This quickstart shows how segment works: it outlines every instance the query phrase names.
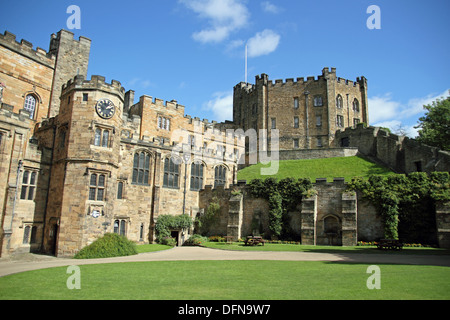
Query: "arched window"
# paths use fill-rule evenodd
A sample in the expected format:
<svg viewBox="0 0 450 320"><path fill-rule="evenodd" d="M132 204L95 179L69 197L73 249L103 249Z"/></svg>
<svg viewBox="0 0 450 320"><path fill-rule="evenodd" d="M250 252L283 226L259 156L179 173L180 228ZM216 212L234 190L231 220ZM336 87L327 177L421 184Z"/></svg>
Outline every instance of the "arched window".
<svg viewBox="0 0 450 320"><path fill-rule="evenodd" d="M24 109L30 113L30 119L33 119L34 117L35 110L36 106L36 98L34 95L30 94L28 94L25 99Z"/></svg>
<svg viewBox="0 0 450 320"><path fill-rule="evenodd" d="M343 107L343 99L341 95L339 94L336 98L336 106L338 109L342 109Z"/></svg>
<svg viewBox="0 0 450 320"><path fill-rule="evenodd" d="M203 177L204 165L201 163L192 163L191 166L191 172L190 189L196 191L197 191L203 188Z"/></svg>
<svg viewBox="0 0 450 320"><path fill-rule="evenodd" d="M355 98L353 102L353 109L355 112L359 112L360 111L359 108L359 101Z"/></svg>
<svg viewBox="0 0 450 320"><path fill-rule="evenodd" d="M139 152L141 153L136 153L134 154L133 165L133 171L132 182L136 184L147 185L149 185L150 160L150 156L148 153L144 152Z"/></svg>
<svg viewBox="0 0 450 320"><path fill-rule="evenodd" d="M140 241L143 241L144 229L144 225L145 224L141 223L140 228Z"/></svg>
<svg viewBox="0 0 450 320"><path fill-rule="evenodd" d="M173 188L179 188L179 164L175 164L172 160L172 158L166 158L164 161L164 172L163 185L164 187Z"/></svg>
<svg viewBox="0 0 450 320"><path fill-rule="evenodd" d="M221 165L215 167L215 172L214 185L215 187L223 185L224 187L226 184L226 167Z"/></svg>

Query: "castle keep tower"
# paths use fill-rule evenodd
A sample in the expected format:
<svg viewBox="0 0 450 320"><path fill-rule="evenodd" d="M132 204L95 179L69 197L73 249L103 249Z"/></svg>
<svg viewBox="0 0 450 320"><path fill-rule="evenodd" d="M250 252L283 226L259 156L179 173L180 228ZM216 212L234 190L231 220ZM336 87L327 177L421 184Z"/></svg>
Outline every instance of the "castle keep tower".
<svg viewBox="0 0 450 320"><path fill-rule="evenodd" d="M257 76L254 85L242 82L234 87L233 110L233 121L235 126L247 130L251 128L256 129L280 129L280 150L305 149L332 147L336 130L353 126L361 122L368 124L367 81L365 77L357 78L356 82L336 77L336 68L324 68L321 75L316 79L312 77L303 78L280 80L270 81L268 75L264 74Z"/></svg>

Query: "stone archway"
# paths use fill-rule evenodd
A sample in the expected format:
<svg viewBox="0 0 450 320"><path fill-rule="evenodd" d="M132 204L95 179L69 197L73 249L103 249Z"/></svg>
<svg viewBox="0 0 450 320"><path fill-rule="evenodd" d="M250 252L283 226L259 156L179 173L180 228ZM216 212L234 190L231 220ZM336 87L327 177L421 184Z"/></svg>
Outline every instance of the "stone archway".
<svg viewBox="0 0 450 320"><path fill-rule="evenodd" d="M340 242L341 226L340 222L338 217L334 215L328 215L324 217L323 222L323 232L328 242L329 245L339 245Z"/></svg>

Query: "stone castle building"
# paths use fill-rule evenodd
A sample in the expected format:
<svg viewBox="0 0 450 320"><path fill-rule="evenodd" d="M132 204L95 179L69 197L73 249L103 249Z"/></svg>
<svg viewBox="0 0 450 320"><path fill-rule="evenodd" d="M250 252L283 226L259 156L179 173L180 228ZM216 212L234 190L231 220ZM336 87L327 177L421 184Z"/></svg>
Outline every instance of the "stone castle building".
<svg viewBox="0 0 450 320"><path fill-rule="evenodd" d="M291 79L270 81L265 73L257 77L254 85L242 82L234 87L233 106L233 124L246 131L251 128L256 130L263 129L276 129L280 131L279 150L306 149L329 147L334 146L335 131L348 127L352 127L362 122L369 124L368 114L367 81L365 77L357 78L356 82L336 77L336 68L324 68L321 75L316 79L314 77Z"/></svg>
<svg viewBox="0 0 450 320"><path fill-rule="evenodd" d="M0 36L0 81L3 85L0 115L0 166L1 248L2 255L17 251L41 251L57 255L70 256L106 232L118 232L137 242L147 243L154 241L154 222L159 214L195 214L198 210L199 190L208 184L227 187L236 181L237 160L244 150L238 136L215 128L216 123L185 116L185 107L173 100L169 102L143 95L135 104L133 90L126 91L116 79L107 84L104 77L96 76L86 79L91 41L83 37L75 40L71 32L62 30L56 35L52 35L48 52L40 48L33 49L31 43L24 40L17 42L14 35L8 32ZM181 242L186 235L175 230L174 236Z"/></svg>
<svg viewBox="0 0 450 320"><path fill-rule="evenodd" d="M222 195L223 209L235 207L217 228L218 233L229 233L237 238L247 235L254 215L264 215L265 205L255 200L230 198L230 187L239 184L236 177L238 165L245 156L245 132L249 129L280 129L280 149L290 152L302 151L315 152L317 158L329 153L357 154L359 141L348 131L336 130L354 126L361 122L368 124L367 81L363 76L355 82L337 78L335 69L324 68L317 80L313 78L270 82L266 74L256 77L256 85L241 83L234 87L233 122L217 123L185 115L185 107L174 100L167 102L144 95L135 102L134 91L124 89L119 81L106 82L103 76L87 76L91 41L83 36L75 40L72 32L62 30L51 36L49 50L34 48L27 40L16 41L15 35L6 31L0 38L0 209L0 256L6 256L18 252L42 252L62 256L71 256L106 232L119 233L138 243L151 243L155 241L155 223L161 214L188 214L193 218L206 208L213 191ZM370 211L359 212L356 196L342 195L344 184L339 180L334 188L320 181L316 188L326 190L303 204L298 220L299 234L306 234L305 243L311 243L311 231L328 224L339 225L340 238L333 243L352 245L360 235L356 229L360 225L369 237L378 235L369 222L376 218L364 217ZM172 234L180 244L189 237L191 230L173 230ZM317 230L313 244L326 243L329 239ZM447 155L439 154L441 165L448 160ZM313 216L314 224L302 223L301 219L310 221L308 214ZM337 206L342 209L340 213L330 213Z"/></svg>

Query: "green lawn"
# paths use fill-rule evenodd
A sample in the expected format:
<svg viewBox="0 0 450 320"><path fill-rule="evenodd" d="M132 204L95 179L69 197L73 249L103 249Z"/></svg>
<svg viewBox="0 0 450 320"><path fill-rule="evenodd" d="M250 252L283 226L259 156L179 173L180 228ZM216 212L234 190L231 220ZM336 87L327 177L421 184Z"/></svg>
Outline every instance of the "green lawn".
<svg viewBox="0 0 450 320"><path fill-rule="evenodd" d="M352 178L358 176L366 177L371 174L389 174L393 172L386 168L376 164L357 156L351 157L344 157L304 160L285 160L279 161L279 169L277 174L272 176L261 176L260 171L261 167L269 167L270 165L255 164L239 171L237 177L240 180L244 180L251 181L252 179L273 177L279 179L290 177L299 178L309 177L313 183L318 178L327 178L330 182L335 177L344 177L348 183Z"/></svg>
<svg viewBox="0 0 450 320"><path fill-rule="evenodd" d="M353 253L376 254L409 254L432 255L450 255L450 250L441 248L421 247L404 247L401 251L387 250L380 250L375 246L320 246L291 244L280 244L266 243L263 247L262 245L252 246L246 246L241 242L226 243L224 242L213 242L208 242L202 243L203 246L210 248L227 250L250 251L285 251L308 252L335 253L337 254L342 253Z"/></svg>
<svg viewBox="0 0 450 320"><path fill-rule="evenodd" d="M369 275L367 271L368 265L343 263L279 261L164 261L160 262L145 262L87 265L80 266L81 289L67 290L66 283L69 276L66 267L52 268L21 273L0 278L0 299L93 299L98 300L115 299L212 300L244 300L251 299L264 300L321 299L450 299L450 268L433 266L391 265L379 265L381 289L369 290L366 285Z"/></svg>
<svg viewBox="0 0 450 320"><path fill-rule="evenodd" d="M173 247L167 245L155 244L145 244L143 245L137 245L136 248L138 253L152 252L157 251L165 250L173 248Z"/></svg>

